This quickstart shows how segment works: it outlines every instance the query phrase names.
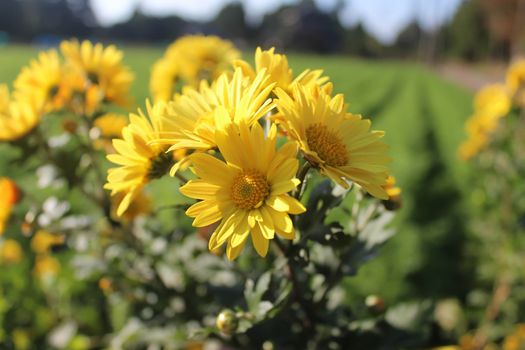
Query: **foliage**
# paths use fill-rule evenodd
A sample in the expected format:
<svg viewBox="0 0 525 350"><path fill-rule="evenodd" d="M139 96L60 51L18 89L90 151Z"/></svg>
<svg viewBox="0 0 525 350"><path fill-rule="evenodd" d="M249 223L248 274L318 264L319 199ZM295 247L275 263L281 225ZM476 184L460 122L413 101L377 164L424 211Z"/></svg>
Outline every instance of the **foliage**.
<svg viewBox="0 0 525 350"><path fill-rule="evenodd" d="M525 128L523 90L525 86L525 61L517 61L508 68L506 83L488 86L479 91L474 100L475 114L467 122L467 129L470 138L464 143L460 152L464 156L464 145L476 144L475 152L468 155L477 176L471 180L473 188L469 200L474 209L469 225L473 238L470 244L470 253L476 261L476 273L473 286L464 302L466 329L472 331L468 336L469 341L462 345L462 349L490 349L497 343L501 343L503 349L513 349L523 347L522 326L515 327L516 323L521 322L525 301L523 290L523 265L525 242L523 221L525 190L522 179L524 175L524 151L522 139ZM472 134L473 128L480 131Z"/></svg>

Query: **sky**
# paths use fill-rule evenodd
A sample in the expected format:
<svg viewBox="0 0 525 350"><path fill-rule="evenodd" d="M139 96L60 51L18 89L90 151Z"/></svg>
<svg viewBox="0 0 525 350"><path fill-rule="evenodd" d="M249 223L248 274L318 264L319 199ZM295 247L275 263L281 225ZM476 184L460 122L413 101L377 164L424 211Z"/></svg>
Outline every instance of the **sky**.
<svg viewBox="0 0 525 350"><path fill-rule="evenodd" d="M347 26L351 26L361 22L368 32L384 43L390 43L394 41L400 31L414 19L418 21L423 28L432 29L451 19L462 0L344 0L344 7L339 13L340 22ZM213 18L225 5L236 0L91 0L91 4L99 22L103 25L109 25L127 20L132 15L137 5L144 14L163 16L174 14L192 20L208 20ZM270 13L284 4L296 3L301 0L241 0L245 10L248 22L255 23L259 22L265 14ZM314 0L321 10L330 11L337 4L338 0Z"/></svg>

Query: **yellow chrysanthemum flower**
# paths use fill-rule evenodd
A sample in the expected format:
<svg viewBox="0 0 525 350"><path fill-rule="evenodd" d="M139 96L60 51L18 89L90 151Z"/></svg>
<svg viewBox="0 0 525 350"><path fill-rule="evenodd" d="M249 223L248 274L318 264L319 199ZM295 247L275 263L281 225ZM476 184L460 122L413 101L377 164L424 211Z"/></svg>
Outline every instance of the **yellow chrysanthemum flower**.
<svg viewBox="0 0 525 350"><path fill-rule="evenodd" d="M246 79L239 68L230 80L227 74L223 74L211 87L204 82L198 91L191 88L185 89L184 93L175 97L174 101L170 104L166 115L163 120L172 132L165 133L166 137L155 142L170 146L169 151L176 151L181 149L202 150L208 150L216 147L215 132L215 120L212 112L220 106L227 112L231 120L235 122L245 121L248 125L252 125L274 108L269 96L274 84L266 84L267 76L264 71L260 72L252 82ZM174 166L172 173L176 172L179 166L184 163L184 159Z"/></svg>
<svg viewBox="0 0 525 350"><path fill-rule="evenodd" d="M396 185L396 181L395 177L389 175L384 186L383 187L385 190L389 198L388 200L395 200L400 197L401 193L401 188L397 187Z"/></svg>
<svg viewBox="0 0 525 350"><path fill-rule="evenodd" d="M250 66L246 61L238 60L234 62L234 66L242 69L244 74L249 77L254 78L257 73L264 69L270 77L267 83L276 83L275 88L280 88L290 93L294 84L301 84L307 86L323 86L329 81L328 77L322 76L323 70L304 70L299 76L294 79L292 70L289 66L286 55L275 53L275 47L264 51L258 46L255 55L255 69ZM327 84L327 89L331 86Z"/></svg>
<svg viewBox="0 0 525 350"><path fill-rule="evenodd" d="M14 96L10 96L8 89L6 85L0 84L0 141L15 141L25 136L33 130L38 124L40 120L40 116L34 103L20 94L15 94Z"/></svg>
<svg viewBox="0 0 525 350"><path fill-rule="evenodd" d="M227 242L227 255L230 260L237 258L243 248L250 233L254 247L258 254L264 257L267 253L270 240L274 238L275 233L286 239L293 239L295 235L293 224L288 214L299 214L305 211L303 205L288 194L300 183L295 177L298 167L298 160L296 159L297 147L294 143L287 143L276 152L276 128L273 124L266 139L262 127L256 122L250 129L245 121L234 124L225 109L219 108L215 114L217 126L216 137L218 148L225 161L220 160L206 153L196 153L191 156L194 171L199 179L190 181L179 190L188 197L202 200L189 208L185 214L194 218L193 227L204 227L220 221L209 242L209 249L213 251Z"/></svg>
<svg viewBox="0 0 525 350"><path fill-rule="evenodd" d="M388 176L386 183L383 187L388 196L387 200L383 202L386 209L391 210L396 210L402 207L402 202L401 195L402 191L400 187L396 186L396 179L392 176Z"/></svg>
<svg viewBox="0 0 525 350"><path fill-rule="evenodd" d="M9 113L9 109L10 99L11 98L8 87L6 84L0 84L0 115L3 115Z"/></svg>
<svg viewBox="0 0 525 350"><path fill-rule="evenodd" d="M123 128L127 126L129 122L129 120L126 116L118 114L112 113L107 113L95 119L93 125L95 129L99 132L94 134L98 136L93 142L93 145L95 149L105 150L106 153L114 153L114 149L112 146L112 140L118 138L122 138L122 132Z"/></svg>
<svg viewBox="0 0 525 350"><path fill-rule="evenodd" d="M125 211L120 217L124 222L130 222L134 220L141 215L143 215L151 213L153 207L151 197L142 190L138 193ZM119 193L112 197L112 202L113 214L116 215L116 210L122 201L125 194L123 193Z"/></svg>
<svg viewBox="0 0 525 350"><path fill-rule="evenodd" d="M117 153L108 155L107 159L120 166L108 170L108 182L104 187L111 191L112 196L119 194L124 194L122 200L118 206L117 215L122 216L136 196L140 193L145 184L166 174L174 163L172 153L166 153L168 147L151 142L165 137L164 132L168 130L164 128L161 116L165 115L166 103L159 102L152 107L148 102L147 107L147 117L139 109L139 114L130 114L130 124L122 130L122 139L113 139L113 146Z"/></svg>
<svg viewBox="0 0 525 350"><path fill-rule="evenodd" d="M480 150L484 148L487 142L487 138L483 135L479 135L477 136L472 136L460 144L459 151L458 151L460 158L464 160L468 160L474 156L479 153Z"/></svg>
<svg viewBox="0 0 525 350"><path fill-rule="evenodd" d="M501 84L492 84L481 89L476 95L473 102L475 113L466 122L465 127L468 137L459 147L459 155L462 159L467 160L479 153L490 141L490 136L498 127L500 118L504 117L509 113L512 103L508 88Z"/></svg>
<svg viewBox="0 0 525 350"><path fill-rule="evenodd" d="M512 333L506 336L503 342L502 350L517 350L525 348L525 323L520 324L516 325Z"/></svg>
<svg viewBox="0 0 525 350"><path fill-rule="evenodd" d="M360 116L347 113L342 95L338 95L332 98L320 89L315 93L310 89L301 85L295 85L291 96L281 89L275 90L278 97L276 101L280 115L278 120L290 138L297 141L305 158L313 166L345 188L349 187L347 179L357 183L373 196L382 199L389 199L383 187L389 174L387 164L391 161L387 154L388 146L380 140L384 133L380 131L370 131L371 120L364 119Z"/></svg>
<svg viewBox="0 0 525 350"><path fill-rule="evenodd" d="M67 62L73 71L75 86L83 84L85 92L90 94L85 99L95 100L99 103L106 102L112 103L121 106L127 106L130 101L130 87L133 80L133 75L128 68L122 65L123 53L112 45L105 48L102 44L98 43L94 45L88 41L79 42L75 40L65 41L61 43L61 50ZM92 100L91 105L95 104Z"/></svg>
<svg viewBox="0 0 525 350"><path fill-rule="evenodd" d="M64 73L62 64L56 50L51 50L39 53L38 58L30 62L29 66L22 68L21 72L14 82L15 89L25 96L29 97L34 99L37 106L42 106L44 112L46 113L62 109L68 97L68 90L65 86L63 80Z"/></svg>
<svg viewBox="0 0 525 350"><path fill-rule="evenodd" d="M462 159L467 160L479 153L489 142L491 133L495 131L498 125L499 118L497 118L489 114L476 114L467 120L465 127L468 137L460 146L459 150L459 154Z"/></svg>
<svg viewBox="0 0 525 350"><path fill-rule="evenodd" d="M510 91L512 95L520 106L525 106L525 59L521 59L510 66L507 72L506 77L506 85Z"/></svg>
<svg viewBox="0 0 525 350"><path fill-rule="evenodd" d="M97 118L92 125L99 130L102 137L108 139L119 138L121 137L123 128L127 126L129 121L127 117L123 115L112 113L107 113Z"/></svg>
<svg viewBox="0 0 525 350"><path fill-rule="evenodd" d="M103 98L101 90L98 85L88 83L85 77L85 74L77 69L72 70L70 66L64 78L64 85L69 93L69 97L66 106L73 114L90 116L92 115L101 108L103 102Z"/></svg>
<svg viewBox="0 0 525 350"><path fill-rule="evenodd" d="M18 187L14 181L8 178L4 177L0 177L0 195L1 203L5 205L15 205L19 201L21 196L20 191Z"/></svg>
<svg viewBox="0 0 525 350"><path fill-rule="evenodd" d="M178 62L164 58L162 58L155 63L152 68L150 83L150 91L155 101L168 101L172 99L176 91L176 85L179 79L179 75Z"/></svg>
<svg viewBox="0 0 525 350"><path fill-rule="evenodd" d="M12 239L5 239L0 245L0 263L13 264L20 262L22 258L23 254L20 244L16 241Z"/></svg>
<svg viewBox="0 0 525 350"><path fill-rule="evenodd" d="M54 234L45 230L38 230L35 234L31 240L31 247L34 252L40 254L48 253L53 246L62 245L65 240L65 236L61 235Z"/></svg>
<svg viewBox="0 0 525 350"><path fill-rule="evenodd" d="M502 117L508 114L512 105L511 96L510 98L509 92L505 85L499 84L491 84L479 90L474 99L474 109L477 114L482 114L487 117L498 118Z"/></svg>
<svg viewBox="0 0 525 350"><path fill-rule="evenodd" d="M201 80L206 80L211 81L217 78L224 72L229 70L233 61L240 57L240 53L230 41L222 39L216 36L188 35L180 38L168 47L165 57L170 61L177 62L182 78L188 83L194 86L198 86Z"/></svg>
<svg viewBox="0 0 525 350"><path fill-rule="evenodd" d="M3 235L8 221L11 215L12 210L14 206L18 200L19 196L19 191L13 181L8 178L4 177L0 177L0 235Z"/></svg>
<svg viewBox="0 0 525 350"><path fill-rule="evenodd" d="M49 279L56 277L60 271L60 264L58 260L54 257L46 254L42 254L37 256L35 261L34 272L37 277L42 280Z"/></svg>

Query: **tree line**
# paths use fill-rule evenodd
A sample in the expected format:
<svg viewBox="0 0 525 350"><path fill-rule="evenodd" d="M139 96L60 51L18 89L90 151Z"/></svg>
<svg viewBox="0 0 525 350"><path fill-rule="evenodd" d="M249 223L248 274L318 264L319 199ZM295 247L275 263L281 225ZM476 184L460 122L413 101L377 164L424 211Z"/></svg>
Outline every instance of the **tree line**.
<svg viewBox="0 0 525 350"><path fill-rule="evenodd" d="M377 57L418 58L432 60L443 58L457 58L467 60L496 59L507 59L513 54L522 52L525 42L525 0L465 0L451 21L434 30L425 31L416 20L405 27L391 45L382 43L368 33L360 22L348 29L341 25L337 15L344 4L343 0L330 12L323 12L316 7L313 1L304 1L294 5L281 7L273 13L266 15L258 25L247 24L244 8L240 3L232 3L225 6L214 19L207 22L191 21L174 15L163 17L148 16L137 10L129 20L109 27L99 26L88 0L1 0L0 5L0 31L4 32L4 37L12 41L51 44L65 37L94 38L105 40L140 43L165 43L187 33L215 34L233 40L241 47L251 47L260 42L264 47L275 46L282 49L323 53L342 53L371 58Z"/></svg>

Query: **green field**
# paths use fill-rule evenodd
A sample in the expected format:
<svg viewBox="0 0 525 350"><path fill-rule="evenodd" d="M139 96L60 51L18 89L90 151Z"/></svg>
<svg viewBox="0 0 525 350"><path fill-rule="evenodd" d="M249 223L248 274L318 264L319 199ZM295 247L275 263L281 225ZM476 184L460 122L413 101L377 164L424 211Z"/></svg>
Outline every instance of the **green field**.
<svg viewBox="0 0 525 350"><path fill-rule="evenodd" d="M382 295L388 301L408 299L422 296L431 297L463 296L467 287L462 283L469 269L457 270L458 263L463 260L464 252L463 245L466 234L462 218L464 209L462 200L468 177L468 169L457 157L457 148L463 137L463 125L471 110L471 93L440 78L424 66L406 62L365 61L339 56L319 56L291 54L289 60L296 73L305 68L321 68L331 77L337 92L344 93L351 112L360 113L372 119L374 129L386 130L386 142L391 146L392 170L403 190L403 207L398 216L397 223L398 234L385 247L381 253L381 257L364 266L356 278L347 280L358 298L371 293ZM133 92L140 107L148 94L149 69L153 61L162 55L162 48L156 49L125 47L126 62L136 74ZM11 83L21 66L27 63L38 52L36 48L10 46L0 48L0 82ZM0 174L15 175L17 169L9 168L4 154L0 154ZM447 284L435 279L435 276L447 276ZM0 147L0 151L5 153L6 148Z"/></svg>

